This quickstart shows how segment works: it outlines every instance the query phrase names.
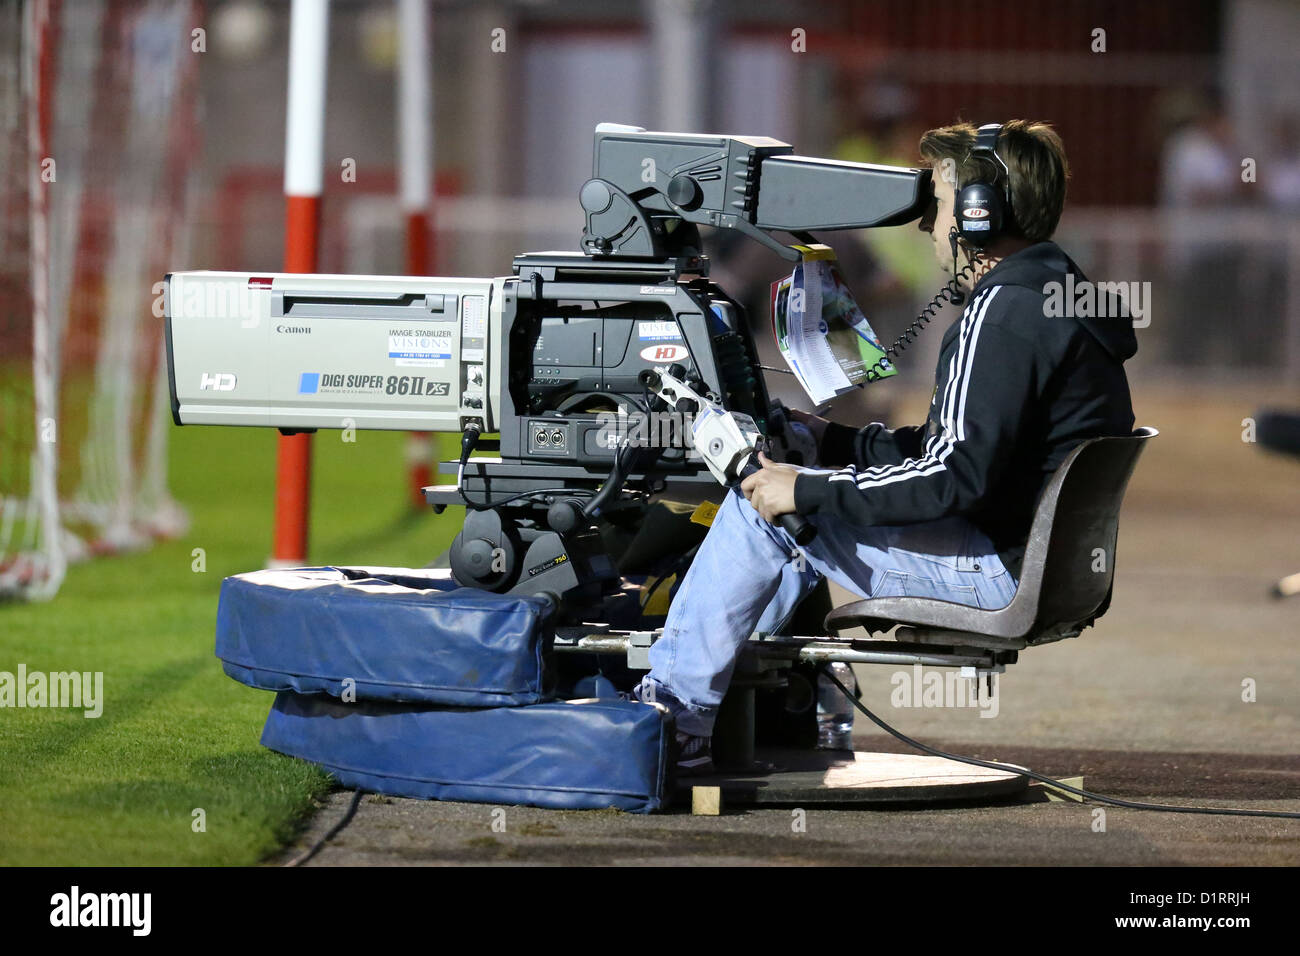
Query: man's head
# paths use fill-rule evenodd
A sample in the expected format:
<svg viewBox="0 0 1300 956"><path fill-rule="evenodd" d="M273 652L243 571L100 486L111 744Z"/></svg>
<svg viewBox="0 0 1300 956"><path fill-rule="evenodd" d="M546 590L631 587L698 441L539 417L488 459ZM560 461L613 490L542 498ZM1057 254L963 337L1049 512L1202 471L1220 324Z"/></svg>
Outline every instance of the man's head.
<svg viewBox="0 0 1300 956"><path fill-rule="evenodd" d="M1065 201L1068 164L1060 137L1047 123L1013 120L1003 125L995 150L1010 172L1010 211L1005 213L1001 237L984 249L986 258L992 263L1028 245L1049 239L1057 226ZM978 129L970 123L962 123L930 130L922 136L918 147L923 161L932 168L935 201L920 222L919 229L932 234L936 259L945 271L952 272L954 259L949 234L955 228L954 205L957 190L976 179L1004 190L1006 174L998 163L971 153Z"/></svg>

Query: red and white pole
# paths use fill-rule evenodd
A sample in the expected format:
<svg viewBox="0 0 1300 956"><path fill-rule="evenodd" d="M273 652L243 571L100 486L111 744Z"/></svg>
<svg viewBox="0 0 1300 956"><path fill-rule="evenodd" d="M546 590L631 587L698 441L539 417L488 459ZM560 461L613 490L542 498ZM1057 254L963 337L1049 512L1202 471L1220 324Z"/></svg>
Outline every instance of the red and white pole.
<svg viewBox="0 0 1300 956"><path fill-rule="evenodd" d="M432 169L432 89L430 77L431 45L429 0L399 0L398 146L399 203L405 221L406 235L405 271L407 275L427 275L431 272L430 196ZM407 444L407 456L411 505L418 510L427 506L421 489L431 483L432 444L428 433L411 432Z"/></svg>
<svg viewBox="0 0 1300 956"><path fill-rule="evenodd" d="M329 0L293 0L291 6L285 163L286 225L285 272L307 273L316 272L318 260L320 199L323 185L325 104L329 13ZM279 436L278 447L275 523L272 566L300 566L307 562L311 472L311 435Z"/></svg>

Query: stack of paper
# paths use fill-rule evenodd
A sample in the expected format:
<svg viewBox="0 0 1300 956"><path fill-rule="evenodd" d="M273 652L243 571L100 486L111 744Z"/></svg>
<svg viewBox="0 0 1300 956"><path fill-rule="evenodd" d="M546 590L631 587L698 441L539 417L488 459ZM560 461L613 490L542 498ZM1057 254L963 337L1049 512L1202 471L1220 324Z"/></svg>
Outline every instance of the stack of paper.
<svg viewBox="0 0 1300 956"><path fill-rule="evenodd" d="M819 405L857 386L897 374L883 347L850 293L837 267L834 252L828 246L797 246L804 257L791 275L771 284L771 297L773 330L778 349L812 401Z"/></svg>

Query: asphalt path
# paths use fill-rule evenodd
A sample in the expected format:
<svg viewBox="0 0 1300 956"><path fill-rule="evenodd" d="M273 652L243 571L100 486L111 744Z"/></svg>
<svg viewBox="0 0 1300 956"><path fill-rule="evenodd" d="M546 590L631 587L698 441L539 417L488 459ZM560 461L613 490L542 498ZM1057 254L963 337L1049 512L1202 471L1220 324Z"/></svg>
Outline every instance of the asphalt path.
<svg viewBox="0 0 1300 956"><path fill-rule="evenodd" d="M893 707L894 667L857 667L865 704L903 732L947 751L1017 763L1049 775L1084 778L1086 788L1128 800L1300 811L1300 599L1273 601L1265 593L1273 580L1300 568L1300 462L1269 456L1244 439L1241 421L1268 397L1248 391L1165 391L1138 394L1139 423L1162 428L1136 471L1121 521L1115 593L1111 610L1080 638L1029 649L1001 680L997 717L982 717L978 708ZM366 796L351 823L313 857L309 865L497 864L727 865L1054 864L1067 865L1295 865L1300 862L1300 820L1157 813L1048 799L1033 786L1014 800L847 809L731 806L718 816L693 816L688 808L647 816L608 811L562 811ZM284 862L314 843L341 817L351 793L331 793L296 843L273 862ZM909 752L905 746L860 717L853 738L859 751Z"/></svg>

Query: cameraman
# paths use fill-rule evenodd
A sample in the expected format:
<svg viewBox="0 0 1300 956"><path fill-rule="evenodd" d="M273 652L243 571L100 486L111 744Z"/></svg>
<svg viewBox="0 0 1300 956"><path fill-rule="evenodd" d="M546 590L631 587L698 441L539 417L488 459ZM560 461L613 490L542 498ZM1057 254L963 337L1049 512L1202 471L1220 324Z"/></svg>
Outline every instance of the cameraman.
<svg viewBox="0 0 1300 956"><path fill-rule="evenodd" d="M1004 608L1015 594L1033 511L1043 487L1074 446L1090 437L1131 434L1134 418L1123 362L1136 352L1136 338L1128 318L1076 318L1045 306L1049 283L1086 282L1082 272L1051 239L1064 205L1068 167L1061 139L1048 124L1016 120L1003 125L994 147L1005 168L972 151L978 131L967 123L930 130L919 140L920 157L933 168L934 199L919 228L931 235L936 261L969 292L964 312L944 332L927 422L890 430L879 422L855 429L796 412L818 439L821 470L762 461L764 467L727 496L673 600L661 639L650 648L651 670L633 693L664 704L677 716L678 770L684 774L710 772L712 726L741 648L754 630L777 631L824 575L863 597L906 596L934 598L989 609ZM1010 201L1000 234L976 257L955 231L954 200L960 187L975 180L1008 190ZM799 553L791 537L773 521L788 511L803 514L818 528L817 537Z"/></svg>

